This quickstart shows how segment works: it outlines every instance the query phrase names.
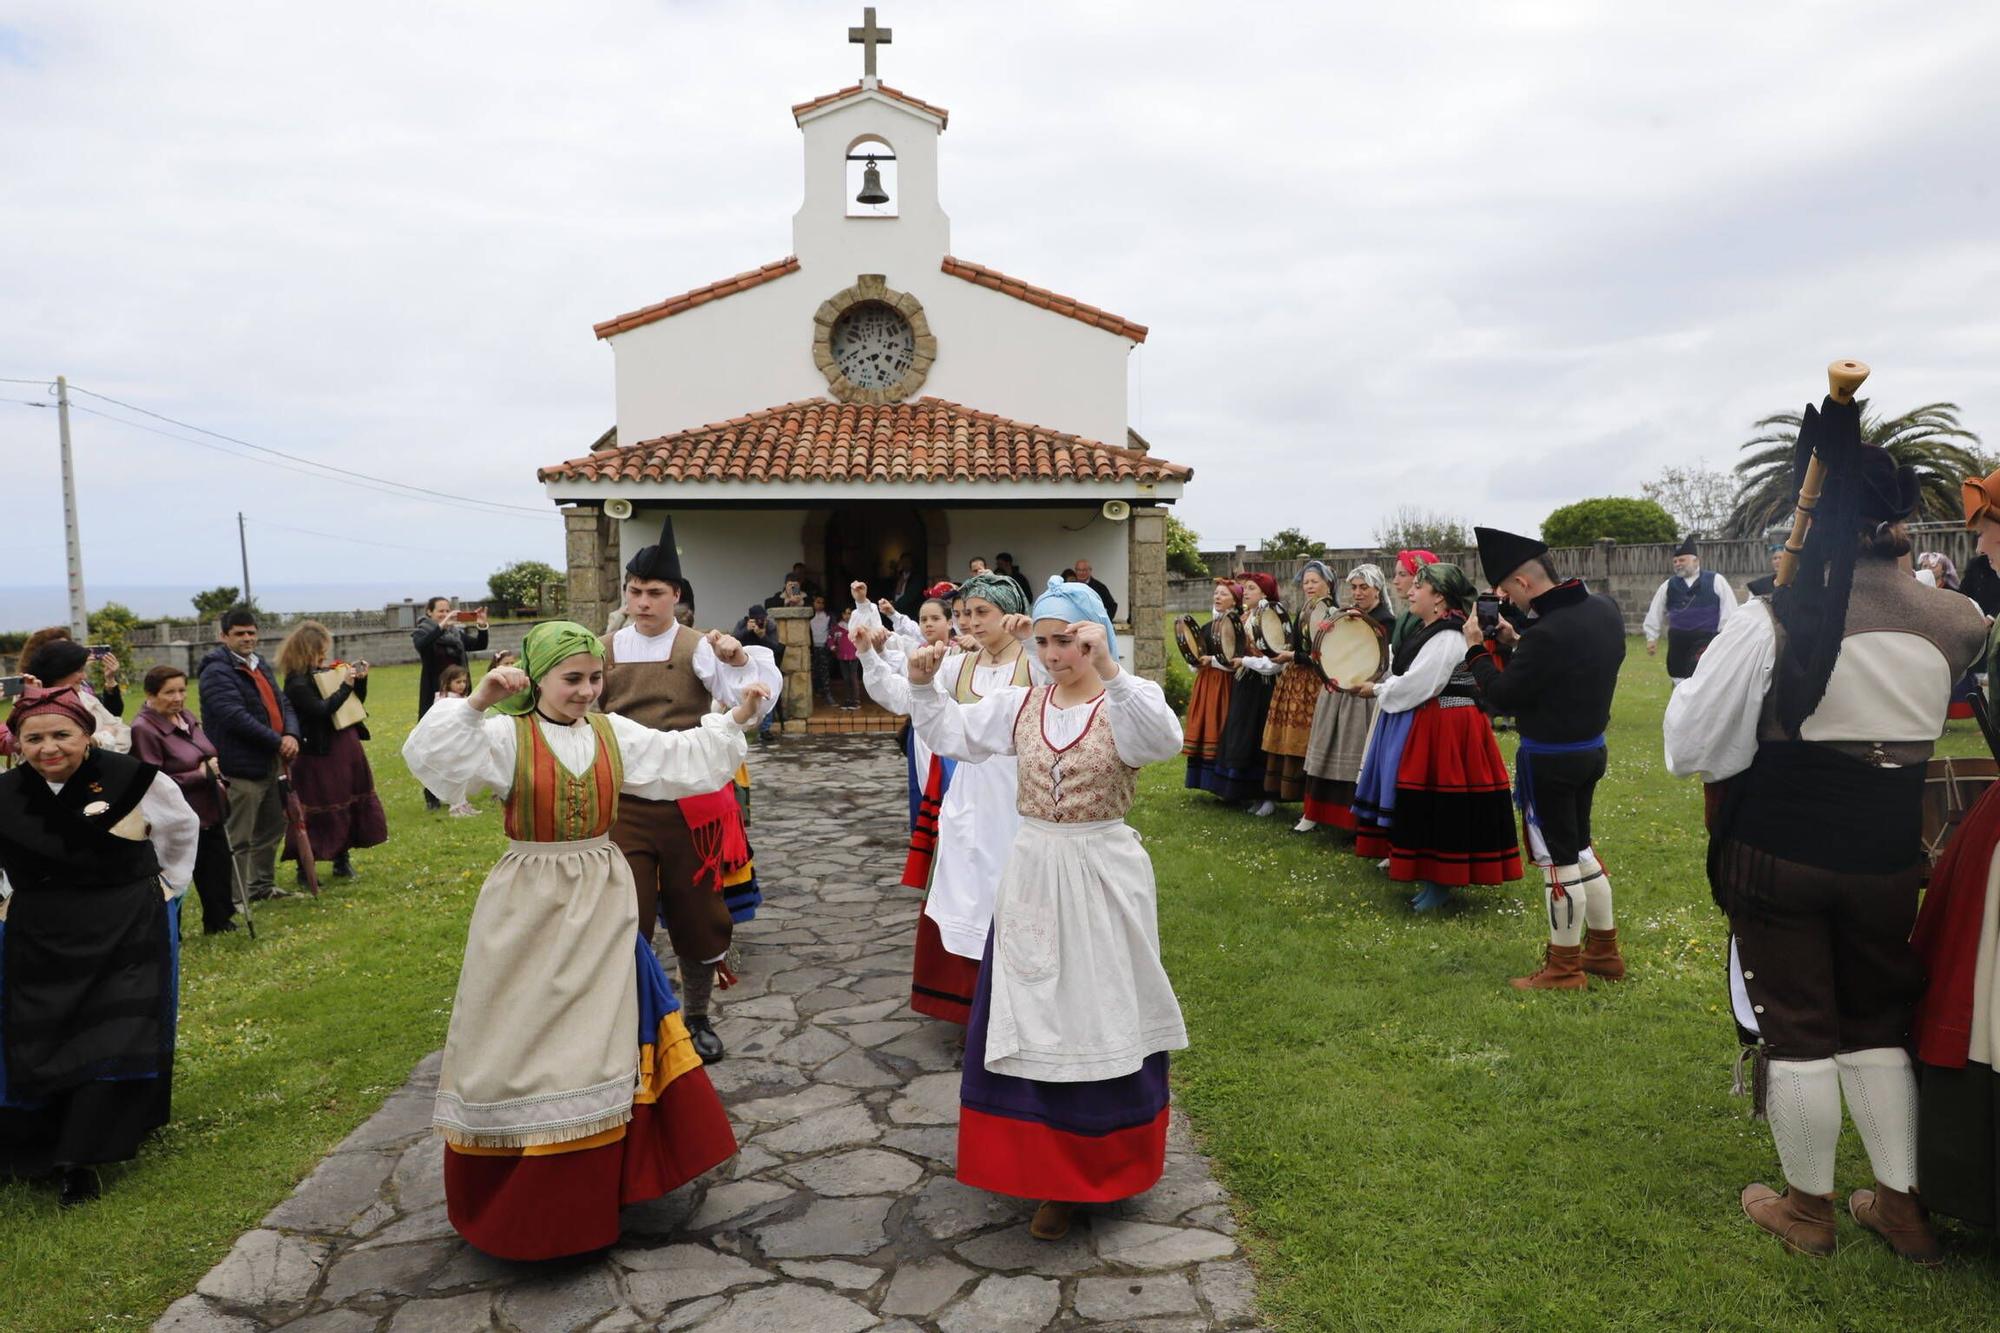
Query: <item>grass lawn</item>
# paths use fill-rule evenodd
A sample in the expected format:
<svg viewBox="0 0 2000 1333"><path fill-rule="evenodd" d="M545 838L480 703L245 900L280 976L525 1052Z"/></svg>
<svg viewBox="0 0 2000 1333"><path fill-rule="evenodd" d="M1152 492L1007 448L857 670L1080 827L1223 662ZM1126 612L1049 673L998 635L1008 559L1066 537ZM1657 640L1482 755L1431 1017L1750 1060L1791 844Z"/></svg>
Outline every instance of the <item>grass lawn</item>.
<svg viewBox="0 0 2000 1333"><path fill-rule="evenodd" d="M373 672L370 755L391 828L390 843L354 854L358 878L333 882L317 902L301 896L257 906L257 941L242 932L204 939L192 897L186 903L193 932L185 944L173 1120L130 1165L106 1169L106 1197L89 1207L60 1211L46 1186L0 1182L0 1327L11 1331L143 1327L186 1291L320 1159L403 1081L418 1058L441 1045L472 900L498 845L497 812L466 821L430 815L397 751L415 718L416 666Z"/></svg>
<svg viewBox="0 0 2000 1333"><path fill-rule="evenodd" d="M1944 1224L1949 1265L1933 1273L1902 1263L1843 1215L1840 1253L1830 1262L1793 1257L1741 1216L1737 1194L1753 1178L1781 1184L1769 1134L1728 1091L1735 1044L1724 992L1725 927L1704 882L1700 789L1666 775L1659 733L1668 690L1663 665L1635 639L1621 682L1594 832L1614 886L1629 980L1581 994L1515 993L1506 980L1531 969L1545 940L1539 879L1470 893L1441 917L1415 918L1397 887L1330 833L1291 834L1296 807L1263 821L1183 788L1177 764L1148 769L1135 816L1157 867L1167 962L1192 1026L1192 1048L1176 1059L1176 1090L1240 1203L1270 1322L1285 1329L1516 1328L1970 1329L2000 1322L2000 1247L1991 1234ZM1850 1127L1840 1146L1841 1191L1870 1183L1866 1156ZM1984 753L1970 722L1953 723L1947 753Z"/></svg>

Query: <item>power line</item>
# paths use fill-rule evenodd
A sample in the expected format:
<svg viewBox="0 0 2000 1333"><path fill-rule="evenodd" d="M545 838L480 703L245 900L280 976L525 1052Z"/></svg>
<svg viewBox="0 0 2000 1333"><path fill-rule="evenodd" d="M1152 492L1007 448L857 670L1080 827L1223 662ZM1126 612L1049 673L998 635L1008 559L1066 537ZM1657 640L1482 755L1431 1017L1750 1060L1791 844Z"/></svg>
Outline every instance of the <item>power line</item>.
<svg viewBox="0 0 2000 1333"><path fill-rule="evenodd" d="M71 385L72 390L172 425L236 445L329 472L407 491L426 499L438 499L434 493L413 485L328 464L261 445L171 417L80 386ZM461 496L452 498L465 503L547 517L548 510Z"/></svg>
<svg viewBox="0 0 2000 1333"><path fill-rule="evenodd" d="M463 556L464 550L405 545L359 538L349 535L329 533L276 522L251 516L247 521L257 525L291 533L340 541L367 547L391 549L431 554L456 555Z"/></svg>

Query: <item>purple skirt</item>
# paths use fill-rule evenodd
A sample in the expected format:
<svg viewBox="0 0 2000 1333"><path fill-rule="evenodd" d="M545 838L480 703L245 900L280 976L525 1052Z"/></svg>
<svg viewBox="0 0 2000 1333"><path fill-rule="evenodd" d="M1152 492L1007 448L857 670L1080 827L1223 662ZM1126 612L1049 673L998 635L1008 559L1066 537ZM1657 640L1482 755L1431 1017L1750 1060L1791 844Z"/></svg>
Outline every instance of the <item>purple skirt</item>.
<svg viewBox="0 0 2000 1333"><path fill-rule="evenodd" d="M376 846L387 840L386 816L374 788L371 769L358 734L351 728L334 732L327 756L316 756L301 751L291 766L293 789L303 808L313 860L321 861L333 859L352 849ZM297 860L296 837L288 828L284 852L285 860Z"/></svg>

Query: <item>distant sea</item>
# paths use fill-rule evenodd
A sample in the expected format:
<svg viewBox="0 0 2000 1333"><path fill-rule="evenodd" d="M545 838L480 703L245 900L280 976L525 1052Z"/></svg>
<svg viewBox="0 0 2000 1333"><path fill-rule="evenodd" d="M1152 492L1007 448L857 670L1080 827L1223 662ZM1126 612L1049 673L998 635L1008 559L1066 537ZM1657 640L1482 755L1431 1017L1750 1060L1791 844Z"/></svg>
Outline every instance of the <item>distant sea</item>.
<svg viewBox="0 0 2000 1333"><path fill-rule="evenodd" d="M439 583L320 583L255 585L252 589L259 607L275 612L317 612L375 610L392 603L440 595L476 600L486 597L483 584L445 580ZM206 588L193 585L150 585L86 584L87 602L94 609L112 601L124 604L144 618L193 617L192 596ZM0 586L0 631L21 631L68 622L67 588L56 586Z"/></svg>

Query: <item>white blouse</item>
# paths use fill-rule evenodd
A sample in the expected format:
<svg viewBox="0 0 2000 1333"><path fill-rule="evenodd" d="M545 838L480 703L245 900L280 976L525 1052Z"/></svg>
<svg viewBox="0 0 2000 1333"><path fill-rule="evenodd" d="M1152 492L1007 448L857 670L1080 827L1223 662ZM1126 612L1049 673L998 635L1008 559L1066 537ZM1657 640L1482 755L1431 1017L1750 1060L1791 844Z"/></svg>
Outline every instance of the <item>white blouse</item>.
<svg viewBox="0 0 2000 1333"><path fill-rule="evenodd" d="M741 667L726 665L717 656L704 635L699 635L691 665L697 677L715 701L728 710L740 702L742 687L754 682L764 685L770 693L758 709L759 720L775 707L783 687L783 677L769 648L744 645L748 661ZM617 663L667 662L677 636L683 629L677 622L661 635L646 637L635 626L627 625L614 634L611 647Z"/></svg>
<svg viewBox="0 0 2000 1333"><path fill-rule="evenodd" d="M1753 598L1730 617L1700 657L1695 674L1675 687L1667 706L1663 727L1667 770L1677 777L1697 775L1710 784L1731 777L1749 768L1758 748L1758 725L1776 661L1776 634L1767 599Z"/></svg>
<svg viewBox="0 0 2000 1333"><path fill-rule="evenodd" d="M152 843L171 899L185 893L192 876L201 829L199 819L188 805L178 785L164 773L156 773L136 811L149 827L146 836ZM60 793L65 784L50 782L48 786L51 793Z"/></svg>
<svg viewBox="0 0 2000 1333"><path fill-rule="evenodd" d="M485 715L461 697L436 702L408 737L401 752L414 777L447 804L456 804L481 789L505 798L510 792L516 764L516 719L507 715ZM743 732L728 713L710 713L693 729L660 732L617 714L607 715L620 750L623 767L622 793L653 800L675 800L715 792L730 781L748 750ZM573 775L587 772L596 759L596 732L585 720L564 727L536 714L534 720L558 762Z"/></svg>
<svg viewBox="0 0 2000 1333"><path fill-rule="evenodd" d="M1029 691L1025 687L1009 686L996 690L970 705L960 705L945 692L916 689L910 697L911 715L918 734L936 753L955 760L977 762L996 755L1015 755L1014 724ZM1179 717L1166 702L1160 685L1123 669L1103 685L1105 712L1120 760L1133 769L1180 755L1184 739ZM1071 744L1082 734L1090 719L1096 699L1063 709L1051 698L1043 720L1047 740L1058 748Z"/></svg>
<svg viewBox="0 0 2000 1333"><path fill-rule="evenodd" d="M1439 633L1424 643L1406 671L1376 684L1374 696L1382 713L1395 713L1409 711L1438 696L1445 688L1454 672L1464 661L1467 649L1462 632L1454 630Z"/></svg>
<svg viewBox="0 0 2000 1333"><path fill-rule="evenodd" d="M885 644L881 652L866 648L859 653L864 687L870 698L892 714L906 717L910 712L909 702L912 687L907 677L907 652L892 641ZM947 654L937 671L929 689L940 694L948 692L947 682L955 680L964 656L962 652L954 651Z"/></svg>

